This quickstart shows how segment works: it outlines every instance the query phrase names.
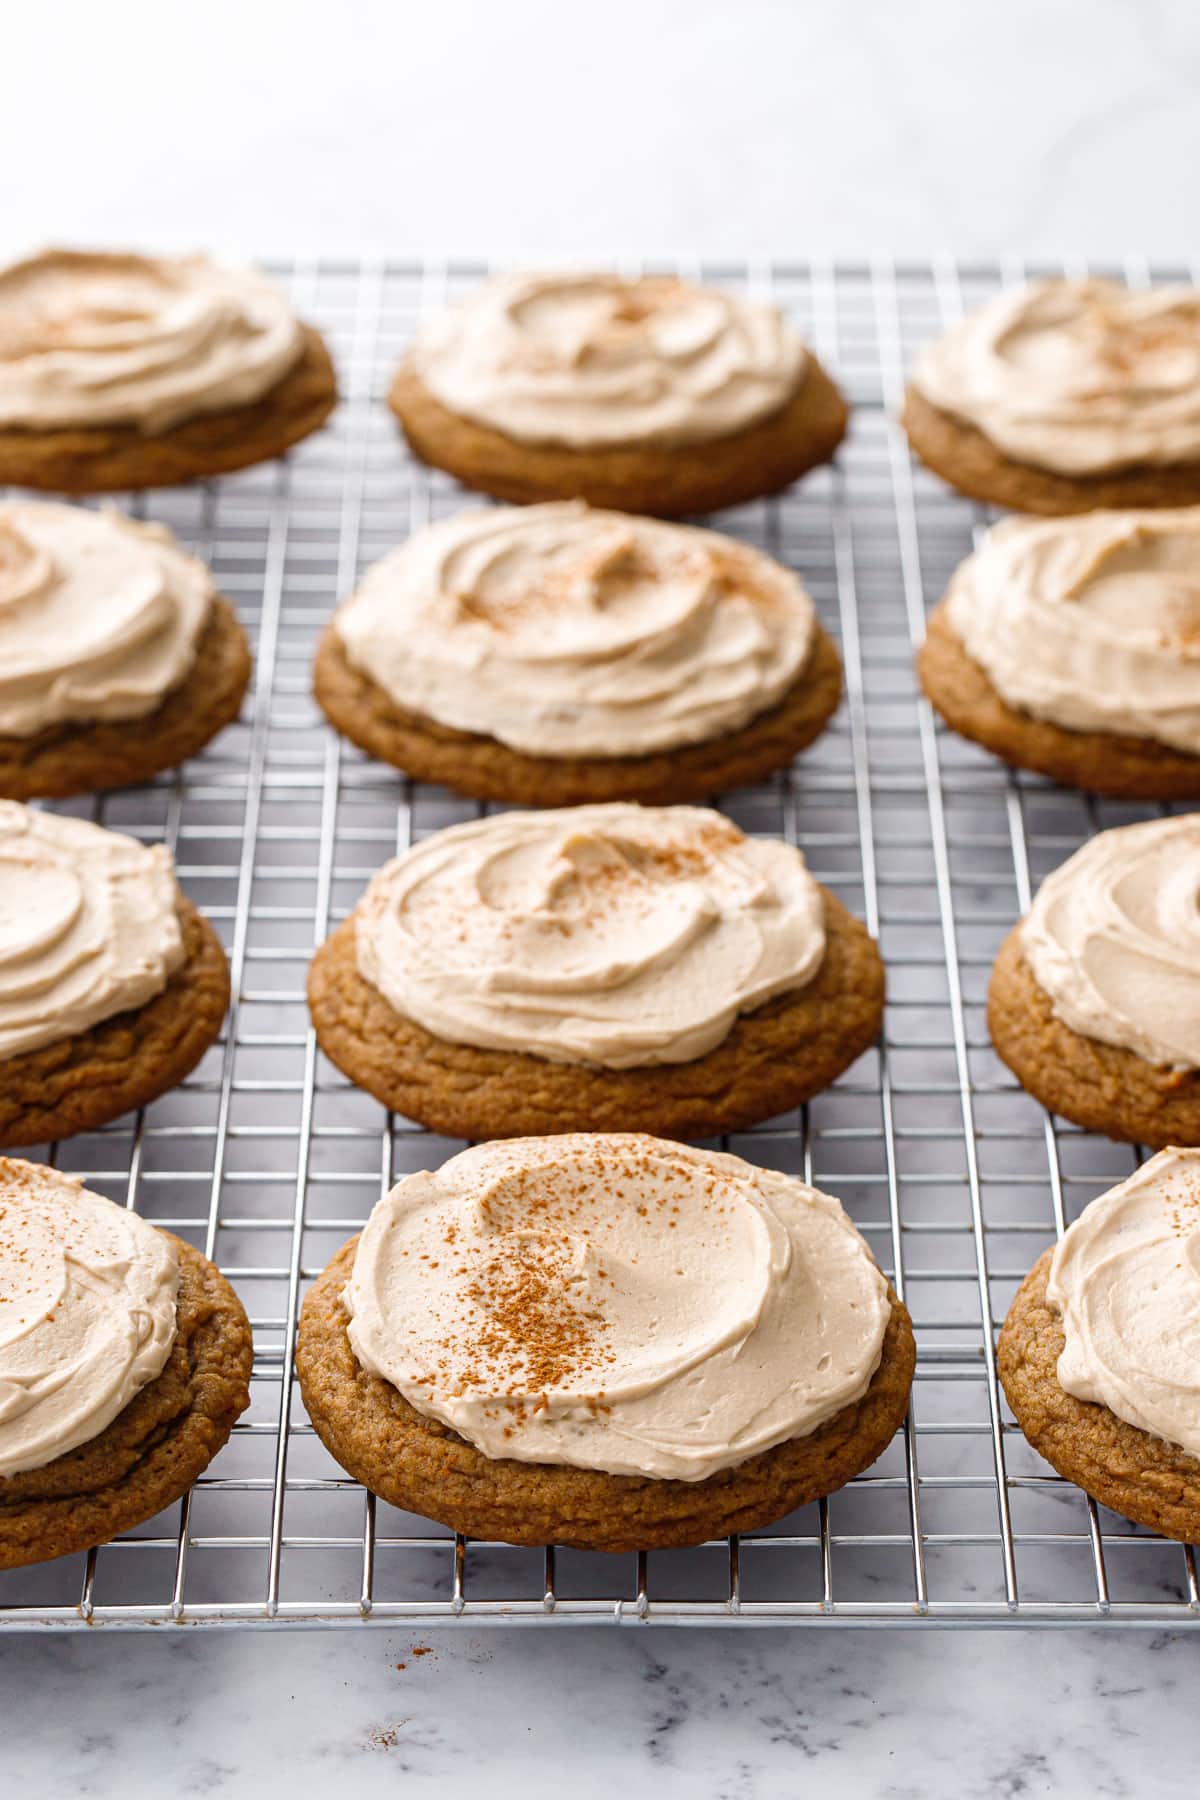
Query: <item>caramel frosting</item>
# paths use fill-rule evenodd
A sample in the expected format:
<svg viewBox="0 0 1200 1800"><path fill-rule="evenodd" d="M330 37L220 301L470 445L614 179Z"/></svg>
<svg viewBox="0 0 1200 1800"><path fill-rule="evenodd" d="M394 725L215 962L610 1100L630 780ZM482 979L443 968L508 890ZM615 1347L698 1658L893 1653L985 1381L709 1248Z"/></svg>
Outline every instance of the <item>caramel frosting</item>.
<svg viewBox="0 0 1200 1800"><path fill-rule="evenodd" d="M774 307L661 275L631 279L613 273L547 272L498 275L423 327L412 349L413 367L426 389L447 409L522 442L559 444L578 449L696 443L735 433L777 413L796 393L807 372L810 356L798 335Z"/></svg>
<svg viewBox="0 0 1200 1800"><path fill-rule="evenodd" d="M1080 1034L1133 1051L1151 1063L1200 1069L1200 813L1107 830L1092 839L1045 880L1020 928L1022 949L1037 982L1050 997L1055 1015Z"/></svg>
<svg viewBox="0 0 1200 1800"><path fill-rule="evenodd" d="M178 895L170 853L163 846L145 847L133 839L74 818L36 811L14 802L0 800L0 1061L77 1035L117 1013L146 1004L160 992L186 955L177 911Z"/></svg>
<svg viewBox="0 0 1200 1800"><path fill-rule="evenodd" d="M1168 1148L1144 1163L1129 1179L1091 1202L1056 1247L1047 1286L1047 1303L1061 1318L1065 1342L1056 1370L1061 1387L1078 1399L1104 1405L1121 1420L1200 1458L1200 1150Z"/></svg>
<svg viewBox="0 0 1200 1800"><path fill-rule="evenodd" d="M353 1349L362 1367L392 1384L415 1409L446 1424L488 1456L654 1478L700 1481L789 1439L807 1435L864 1394L879 1363L891 1306L885 1279L838 1201L790 1175L754 1167L735 1157L632 1134L575 1134L484 1144L454 1157L437 1172L410 1174L376 1205L359 1242L344 1297Z"/></svg>
<svg viewBox="0 0 1200 1800"><path fill-rule="evenodd" d="M493 815L439 832L384 867L372 880L355 913L358 970L396 1011L447 1041L617 1069L694 1060L721 1043L740 1014L807 983L820 967L825 947L822 894L798 850L781 841L748 838L720 814L704 809L613 804Z"/></svg>
<svg viewBox="0 0 1200 1800"><path fill-rule="evenodd" d="M949 618L963 645L1007 704L1068 729L1135 735L1200 756L1200 506L1176 510L1093 513L1055 520L1009 519L994 527L953 578L947 600Z"/></svg>
<svg viewBox="0 0 1200 1800"><path fill-rule="evenodd" d="M50 250L0 268L0 426L45 431L87 426L130 425L155 435L187 419L253 403L279 383L303 354L303 333L283 294L261 274L196 256L176 258Z"/></svg>
<svg viewBox="0 0 1200 1800"><path fill-rule="evenodd" d="M28 737L52 725L138 718L156 709L193 666L198 639L210 617L214 588L206 566L182 550L166 527L134 522L118 514L44 502L24 501L0 504L0 734Z"/></svg>
<svg viewBox="0 0 1200 1800"><path fill-rule="evenodd" d="M1168 465L1200 458L1200 291L1183 285L1135 291L1105 279L1038 280L1003 293L970 314L920 354L911 383L927 401L982 431L994 446L1016 461L1069 476L1089 476L1136 465Z"/></svg>
<svg viewBox="0 0 1200 1800"><path fill-rule="evenodd" d="M0 1478L40 1467L97 1437L148 1382L160 1375L174 1342L179 1269L171 1241L139 1216L84 1188L79 1180L41 1165L0 1157Z"/></svg>
<svg viewBox="0 0 1200 1800"><path fill-rule="evenodd" d="M374 567L334 620L348 657L400 706L457 729L486 734L514 749L538 757L629 756L695 743L736 730L780 700L809 659L815 630L815 605L794 574L760 552L716 533L587 508L581 501L465 512L422 530Z"/></svg>

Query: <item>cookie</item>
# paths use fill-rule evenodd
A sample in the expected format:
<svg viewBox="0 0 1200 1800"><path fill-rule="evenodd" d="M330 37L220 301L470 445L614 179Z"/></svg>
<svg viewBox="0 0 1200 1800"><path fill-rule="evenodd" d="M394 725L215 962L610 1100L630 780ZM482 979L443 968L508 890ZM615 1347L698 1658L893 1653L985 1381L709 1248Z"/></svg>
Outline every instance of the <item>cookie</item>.
<svg viewBox="0 0 1200 1800"><path fill-rule="evenodd" d="M392 383L388 400L414 453L423 461L448 472L465 486L517 504L580 497L595 506L675 518L712 512L782 491L811 469L830 460L845 435L850 414L838 386L814 360L799 390L772 416L733 434L676 449L633 443L597 449L525 443L447 409L427 389L409 362L402 363Z"/></svg>
<svg viewBox="0 0 1200 1800"><path fill-rule="evenodd" d="M974 500L1024 513L1060 515L1110 509L1187 506L1200 502L1200 460L1162 466L1148 465L1089 475L1061 474L1012 459L997 448L979 428L940 409L910 385L905 396L902 420L910 445L922 462L957 491Z"/></svg>
<svg viewBox="0 0 1200 1800"><path fill-rule="evenodd" d="M215 930L193 904L181 897L178 907L186 958L158 995L142 1007L107 1018L88 1031L0 1060L0 1149L37 1144L95 1129L127 1112L146 1105L181 1082L220 1035L229 1000L229 972L226 956Z"/></svg>
<svg viewBox="0 0 1200 1800"><path fill-rule="evenodd" d="M948 725L960 735L982 745L1010 765L1031 770L1069 786L1129 799L1186 799L1200 796L1200 758L1151 739L1111 733L1074 731L1013 709L1002 699L979 664L970 657L949 620L944 600L929 615L926 639L918 654L917 667L922 689Z"/></svg>
<svg viewBox="0 0 1200 1800"><path fill-rule="evenodd" d="M1153 1146L1200 1144L1200 1072L1151 1063L1132 1050L1081 1035L1054 1014L1049 996L1036 980L1022 951L1019 926L1006 936L996 960L988 990L987 1020L996 1052L1017 1077L1021 1085L1052 1112L1113 1139Z"/></svg>
<svg viewBox="0 0 1200 1800"><path fill-rule="evenodd" d="M998 1346L999 1371L1006 1396L1029 1443L1062 1475L1101 1503L1129 1519L1183 1542L1200 1542L1200 1461L1181 1449L1116 1417L1105 1405L1082 1401L1065 1392L1057 1380L1057 1363L1066 1342L1061 1324L1046 1302L1046 1290L1053 1250L1044 1251L1018 1290L1001 1331Z"/></svg>
<svg viewBox="0 0 1200 1800"><path fill-rule="evenodd" d="M176 485L237 470L276 457L321 427L338 402L334 369L324 340L313 327L305 327L302 355L271 390L253 402L188 418L153 434L131 424L63 426L44 430L0 425L0 483L68 494L98 493Z"/></svg>
<svg viewBox="0 0 1200 1800"><path fill-rule="evenodd" d="M230 603L219 597L213 600L210 620L197 645L195 661L186 677L153 712L136 719L50 726L26 738L0 734L0 796L21 800L37 797L61 797L145 781L195 755L238 715L252 672L247 638Z"/></svg>
<svg viewBox="0 0 1200 1800"><path fill-rule="evenodd" d="M180 1263L175 1339L162 1372L147 1384L98 1436L39 1468L0 1478L0 1569L10 1569L93 1548L150 1518L183 1496L229 1438L236 1420L248 1404L253 1342L245 1312L229 1284L210 1261L188 1244L172 1238Z"/></svg>
<svg viewBox="0 0 1200 1800"><path fill-rule="evenodd" d="M528 806L557 806L611 800L683 802L752 784L786 764L819 735L838 708L842 686L841 661L833 641L818 624L808 665L782 700L739 729L713 739L673 750L632 757L544 758L521 753L489 737L456 729L400 708L380 686L348 660L343 642L331 623L320 638L314 668L314 695L332 725L367 753L400 768L418 780L438 783L472 797Z"/></svg>
<svg viewBox="0 0 1200 1800"><path fill-rule="evenodd" d="M826 951L815 977L799 991L786 993L739 1017L718 1047L691 1061L625 1069L598 1067L444 1041L398 1013L358 971L354 915L340 925L313 958L308 979L309 1004L321 1049L342 1072L390 1108L447 1136L479 1139L585 1131L638 1131L684 1139L735 1131L792 1108L831 1083L876 1040L882 1017L885 971L873 939L832 894L823 890Z"/></svg>
<svg viewBox="0 0 1200 1800"><path fill-rule="evenodd" d="M335 1460L368 1489L394 1505L434 1519L467 1536L525 1545L556 1543L609 1552L698 1544L730 1533L754 1530L842 1486L881 1455L905 1417L915 1361L915 1345L909 1315L894 1293L879 1366L865 1394L806 1437L794 1438L713 1476L695 1482L615 1475L575 1467L489 1458L445 1425L419 1413L387 1382L361 1369L350 1343L341 1294L353 1267L357 1238L344 1245L305 1297L295 1353L302 1396L317 1433Z"/></svg>

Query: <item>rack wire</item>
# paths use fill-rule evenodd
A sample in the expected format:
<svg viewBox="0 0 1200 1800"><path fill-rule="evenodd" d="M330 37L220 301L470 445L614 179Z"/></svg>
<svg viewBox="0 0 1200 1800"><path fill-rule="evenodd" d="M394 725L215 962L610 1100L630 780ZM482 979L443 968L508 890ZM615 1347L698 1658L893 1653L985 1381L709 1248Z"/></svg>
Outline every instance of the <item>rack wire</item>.
<svg viewBox="0 0 1200 1800"><path fill-rule="evenodd" d="M307 959L383 860L418 837L482 810L369 761L326 730L308 693L315 634L363 568L417 526L464 503L453 483L408 459L383 402L389 373L421 315L482 277L482 263L318 262L277 267L301 311L325 329L339 364L344 401L329 428L282 461L218 481L130 501L208 558L255 641L257 671L243 720L176 775L67 808L174 850L183 887L219 927L230 953L234 998L222 1039L182 1088L108 1129L37 1151L212 1255L239 1289L255 1327L253 1402L229 1444L183 1503L100 1551L0 1576L0 1630L86 1627L617 1622L854 1625L1200 1625L1196 1553L1106 1513L1053 1474L1021 1438L998 1388L993 1339L1014 1289L1042 1248L1089 1199L1131 1171L1136 1155L1050 1118L1016 1086L990 1049L982 1007L992 956L1039 880L1095 830L1148 816L1148 808L1091 799L1004 769L940 728L913 685L912 654L931 606L987 516L912 463L895 418L905 367L919 343L1023 270L1019 265L898 265L881 258L863 264L662 265L776 299L808 335L855 403L853 431L837 462L782 497L722 514L719 525L801 570L846 663L847 699L834 725L788 774L720 801L747 831L785 835L880 939L890 976L883 1042L805 1108L726 1140L736 1154L803 1174L840 1196L912 1310L920 1352L909 1420L879 1463L840 1492L764 1531L694 1549L619 1557L468 1541L370 1498L330 1460L306 1419L291 1368L302 1291L400 1173L438 1164L461 1146L418 1130L346 1083L317 1052L303 999ZM1193 276L1132 259L1118 272L1137 282Z"/></svg>

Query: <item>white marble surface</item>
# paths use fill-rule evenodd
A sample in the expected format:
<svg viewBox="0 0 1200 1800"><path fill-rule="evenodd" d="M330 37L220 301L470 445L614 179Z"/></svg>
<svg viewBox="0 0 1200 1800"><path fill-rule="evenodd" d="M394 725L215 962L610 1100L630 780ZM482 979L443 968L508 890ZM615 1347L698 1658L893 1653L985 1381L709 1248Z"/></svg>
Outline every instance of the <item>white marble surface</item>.
<svg viewBox="0 0 1200 1800"><path fill-rule="evenodd" d="M602 9L546 0L427 0L420 5L212 0L194 8L75 0L6 17L0 232L14 245L46 239L228 245L247 251L685 251L707 254L897 252L1187 254L1186 176L1200 162L1200 11L1182 6L1097 0L811 6L787 0L609 0ZM0 1764L4 1790L27 1800L80 1796L455 1793L749 1797L788 1795L817 1780L832 1795L958 1800L1194 1794L1199 1641L1138 1634L586 1631L96 1636L0 1642Z"/></svg>

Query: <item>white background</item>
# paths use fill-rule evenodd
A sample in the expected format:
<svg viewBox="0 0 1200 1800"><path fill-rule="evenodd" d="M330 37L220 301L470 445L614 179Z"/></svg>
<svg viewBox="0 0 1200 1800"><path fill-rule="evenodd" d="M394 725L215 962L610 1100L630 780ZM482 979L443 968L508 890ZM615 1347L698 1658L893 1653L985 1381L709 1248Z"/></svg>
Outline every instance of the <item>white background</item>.
<svg viewBox="0 0 1200 1800"><path fill-rule="evenodd" d="M1111 0L788 4L788 0L475 0L410 5L67 0L6 10L0 68L0 233L13 249L53 240L257 252L661 253L819 255L870 251L1184 256L1197 249L1196 178L1200 163L1200 7ZM54 1640L0 1646L0 1786L25 1800L71 1793L139 1800L142 1794L458 1794L772 1796L802 1791L915 1800L1006 1800L1035 1795L1194 1795L1200 1636L741 1633L585 1632L430 1636L434 1654L414 1660L414 1637L390 1634Z"/></svg>

